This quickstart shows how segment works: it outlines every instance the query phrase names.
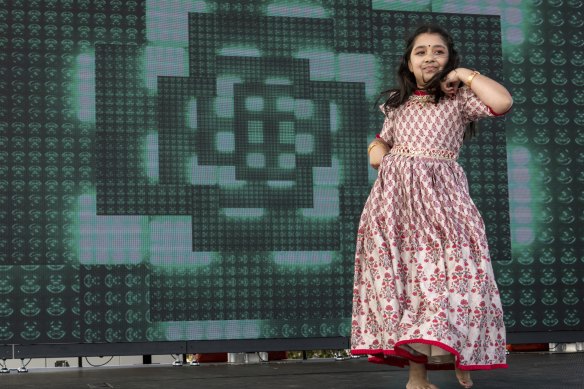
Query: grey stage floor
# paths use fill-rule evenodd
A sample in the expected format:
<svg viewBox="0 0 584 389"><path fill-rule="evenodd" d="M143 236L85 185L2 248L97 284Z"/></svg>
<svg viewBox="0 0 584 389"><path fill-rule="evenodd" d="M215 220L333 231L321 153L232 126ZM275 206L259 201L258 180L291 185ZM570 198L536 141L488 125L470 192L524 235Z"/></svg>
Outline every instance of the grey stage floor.
<svg viewBox="0 0 584 389"><path fill-rule="evenodd" d="M236 365L230 364L202 364L197 367L188 366L178 367L167 365L147 365L124 367L100 367L33 369L28 373L14 373L0 375L0 388L44 388L96 388L145 389L149 388L178 389L253 388L260 389L275 388L279 389L290 388L344 389L349 388L378 389L405 388L407 370L368 363L364 358L340 361L330 360L294 360L269 362L261 364ZM584 353L553 354L537 353L511 354L508 359L509 369L473 372L476 389L524 388L531 389L553 389L584 388ZM453 372L435 371L430 373L431 381L441 389L460 388L454 378Z"/></svg>

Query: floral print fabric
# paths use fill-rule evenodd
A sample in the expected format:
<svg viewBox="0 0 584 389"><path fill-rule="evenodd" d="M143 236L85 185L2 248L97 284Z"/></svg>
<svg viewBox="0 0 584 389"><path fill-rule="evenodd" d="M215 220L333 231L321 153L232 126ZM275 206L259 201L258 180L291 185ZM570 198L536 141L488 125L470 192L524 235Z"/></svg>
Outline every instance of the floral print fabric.
<svg viewBox="0 0 584 389"><path fill-rule="evenodd" d="M380 137L392 147L428 151L417 156L391 152L384 157L361 217L357 237L354 286L351 349L353 354L370 354L370 361L405 366L409 360L426 363L429 368L453 368L453 364L467 370L505 367L505 331L501 304L491 265L483 220L470 197L465 173L455 159L440 157L444 155L457 155L461 146L465 125L474 120L495 114L464 86L453 98L444 98L437 104L410 99L407 103L387 113ZM435 149L441 154L434 157Z"/></svg>

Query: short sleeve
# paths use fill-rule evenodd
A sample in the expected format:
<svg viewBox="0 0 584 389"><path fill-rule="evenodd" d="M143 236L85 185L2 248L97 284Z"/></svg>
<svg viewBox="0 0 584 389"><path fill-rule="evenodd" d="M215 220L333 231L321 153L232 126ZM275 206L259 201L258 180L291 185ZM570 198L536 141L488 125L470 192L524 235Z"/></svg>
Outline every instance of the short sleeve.
<svg viewBox="0 0 584 389"><path fill-rule="evenodd" d="M393 147L393 136L394 122L393 118L394 114L394 109L390 109L387 113L383 105L381 105L380 110L384 113L385 119L383 123L382 128L379 134L379 138L381 138L389 147Z"/></svg>
<svg viewBox="0 0 584 389"><path fill-rule="evenodd" d="M472 122L485 117L503 116L496 113L488 106L481 101L471 89L465 86L460 89L458 95L460 99L461 108L465 122L465 124Z"/></svg>

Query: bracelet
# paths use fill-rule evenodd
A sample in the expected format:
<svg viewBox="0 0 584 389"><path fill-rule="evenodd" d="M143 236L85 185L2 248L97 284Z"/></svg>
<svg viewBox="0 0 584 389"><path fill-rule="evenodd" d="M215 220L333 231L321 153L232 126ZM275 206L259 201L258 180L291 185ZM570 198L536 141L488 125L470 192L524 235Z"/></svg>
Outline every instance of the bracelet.
<svg viewBox="0 0 584 389"><path fill-rule="evenodd" d="M379 145L379 142L374 142L368 147L367 152L369 155L371 151L374 147L375 147Z"/></svg>
<svg viewBox="0 0 584 389"><path fill-rule="evenodd" d="M471 85L473 80L476 76L480 74L481 73L475 70L467 79L466 84L470 89L471 87Z"/></svg>

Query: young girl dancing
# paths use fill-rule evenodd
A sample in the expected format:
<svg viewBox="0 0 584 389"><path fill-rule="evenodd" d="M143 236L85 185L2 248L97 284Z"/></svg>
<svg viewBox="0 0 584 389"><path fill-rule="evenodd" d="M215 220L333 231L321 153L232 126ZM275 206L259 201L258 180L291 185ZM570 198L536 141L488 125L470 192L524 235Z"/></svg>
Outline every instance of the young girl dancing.
<svg viewBox="0 0 584 389"><path fill-rule="evenodd" d="M512 106L512 97L502 85L476 71L459 67L459 58L450 35L438 26L427 25L419 28L407 42L407 47L398 69L398 88L389 91L387 101L381 106L386 117L380 135L368 147L370 164L378 170L378 176L364 207L357 234L351 348L352 354L370 354L369 361L410 367L407 389L438 389L428 379L426 369L455 369L457 379L464 388L472 387L470 370L506 368L505 331L501 303L490 260L483 220L470 197L465 173L456 161L467 126L482 117L504 115Z"/></svg>

